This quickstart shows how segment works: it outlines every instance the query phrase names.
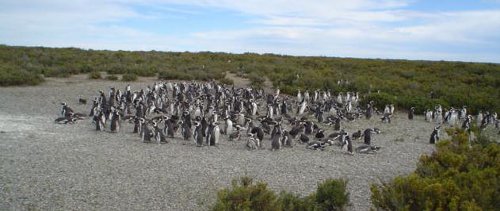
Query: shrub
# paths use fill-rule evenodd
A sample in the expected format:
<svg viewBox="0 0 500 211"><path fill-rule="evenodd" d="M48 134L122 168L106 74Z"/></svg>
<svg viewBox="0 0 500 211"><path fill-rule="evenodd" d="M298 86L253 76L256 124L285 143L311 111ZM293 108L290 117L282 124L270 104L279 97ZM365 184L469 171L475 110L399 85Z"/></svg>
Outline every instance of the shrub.
<svg viewBox="0 0 500 211"><path fill-rule="evenodd" d="M44 81L44 79L41 75L26 71L21 69L17 70L8 67L4 68L0 67L0 86L4 86L25 85L36 85Z"/></svg>
<svg viewBox="0 0 500 211"><path fill-rule="evenodd" d="M349 194L346 190L347 185L347 181L342 179L329 179L318 185L317 191L315 195L315 202L317 203L317 207L323 210L344 210L349 203Z"/></svg>
<svg viewBox="0 0 500 211"><path fill-rule="evenodd" d="M213 210L233 210L237 211L242 210L263 210L261 211L270 210L276 210L277 208L276 197L275 193L267 189L267 184L261 182L254 184L252 179L248 177L243 177L238 180L233 180L232 185L232 189L224 189L218 192L218 199Z"/></svg>
<svg viewBox="0 0 500 211"><path fill-rule="evenodd" d="M100 72L94 71L92 72L90 72L89 75L89 79L101 79L102 77Z"/></svg>
<svg viewBox="0 0 500 211"><path fill-rule="evenodd" d="M114 81L118 80L118 77L115 75L108 75L107 77L106 75L106 80L109 80Z"/></svg>
<svg viewBox="0 0 500 211"><path fill-rule="evenodd" d="M254 185L252 178L246 177L242 177L237 180L233 180L231 189L224 189L219 191L217 201L212 210L281 210L285 211L322 210L344 210L349 204L349 194L346 190L347 181L343 180L329 179L322 183L318 184L317 192L311 194L305 197L283 191L277 196L274 192L267 189L267 184L260 182Z"/></svg>
<svg viewBox="0 0 500 211"><path fill-rule="evenodd" d="M129 74L131 73L127 74L124 74L122 77L122 81L136 81L138 79L137 75L133 74Z"/></svg>
<svg viewBox="0 0 500 211"><path fill-rule="evenodd" d="M449 132L453 139L445 141L439 143L435 152L430 155L423 155L418 164L416 171L408 176L400 176L389 182L378 185L372 185L371 189L373 205L377 208L388 210L496 210L500 199L500 161L500 146L496 143L484 141L479 144L470 145L464 132L456 129Z"/></svg>

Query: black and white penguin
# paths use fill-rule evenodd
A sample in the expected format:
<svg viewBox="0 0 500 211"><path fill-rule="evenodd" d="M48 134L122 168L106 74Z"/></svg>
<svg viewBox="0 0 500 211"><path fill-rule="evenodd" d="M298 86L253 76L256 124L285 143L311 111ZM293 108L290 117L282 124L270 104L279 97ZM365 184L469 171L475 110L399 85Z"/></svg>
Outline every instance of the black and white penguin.
<svg viewBox="0 0 500 211"><path fill-rule="evenodd" d="M140 118L136 116L135 115L133 120L134 126L133 133L141 133L142 125L142 123L141 118Z"/></svg>
<svg viewBox="0 0 500 211"><path fill-rule="evenodd" d="M224 130L224 134L229 135L231 135L233 132L233 123L229 117L226 117L225 120Z"/></svg>
<svg viewBox="0 0 500 211"><path fill-rule="evenodd" d="M72 114L74 113L73 109L72 109L64 102L60 104L62 105L61 115L63 117L68 117Z"/></svg>
<svg viewBox="0 0 500 211"><path fill-rule="evenodd" d="M301 134L299 138L299 140L303 143L308 143L310 139L309 138L307 135L303 134Z"/></svg>
<svg viewBox="0 0 500 211"><path fill-rule="evenodd" d="M215 145L214 141L213 132L215 125L211 122L207 127L206 132L205 130L206 138L205 136L206 140L206 145L211 146Z"/></svg>
<svg viewBox="0 0 500 211"><path fill-rule="evenodd" d="M264 137L264 132L262 128L258 127L254 127L250 130L250 134L251 133L255 135L255 138L259 139L259 141L262 141Z"/></svg>
<svg viewBox="0 0 500 211"><path fill-rule="evenodd" d="M160 129L157 123L158 122L153 122L153 130L154 138L155 138L157 143L159 144L164 143L168 143L167 139L166 138L165 134L164 134L162 129Z"/></svg>
<svg viewBox="0 0 500 211"><path fill-rule="evenodd" d="M271 146L273 151L276 150L282 149L281 148L281 144L282 146L281 139L281 133L280 135L279 133L275 135L272 139Z"/></svg>
<svg viewBox="0 0 500 211"><path fill-rule="evenodd" d="M189 124L190 123L182 122L181 127L181 132L184 139L184 140L188 141L191 137L192 133L191 128Z"/></svg>
<svg viewBox="0 0 500 211"><path fill-rule="evenodd" d="M93 120L94 124L95 122L96 130L99 131L103 131L105 126L105 117L103 112L101 111L100 111L96 114L98 115L94 115Z"/></svg>
<svg viewBox="0 0 500 211"><path fill-rule="evenodd" d="M288 131L287 130L283 130L282 140L281 141L282 145L288 147L292 147L292 138L290 136Z"/></svg>
<svg viewBox="0 0 500 211"><path fill-rule="evenodd" d="M352 134L352 138L353 140L357 140L361 138L363 136L363 132L362 134L361 130L359 130L357 131Z"/></svg>
<svg viewBox="0 0 500 211"><path fill-rule="evenodd" d="M415 107L411 107L408 114L408 119L413 120L414 116Z"/></svg>
<svg viewBox="0 0 500 211"><path fill-rule="evenodd" d="M434 144L438 141L439 141L440 138L439 135L440 126L437 126L437 128L436 126L431 134L430 139L430 144Z"/></svg>
<svg viewBox="0 0 500 211"><path fill-rule="evenodd" d="M321 130L317 130L319 131L315 134L315 138L320 140L324 138L325 136L324 131L320 129Z"/></svg>
<svg viewBox="0 0 500 211"><path fill-rule="evenodd" d="M369 128L365 130L363 134L364 136L364 144L369 145L371 145L372 135L372 134L377 133L373 130L375 129Z"/></svg>
<svg viewBox="0 0 500 211"><path fill-rule="evenodd" d="M368 145L362 145L358 147L354 150L358 153L367 154L373 154L377 152L381 147Z"/></svg>
<svg viewBox="0 0 500 211"><path fill-rule="evenodd" d="M251 134L250 132L249 136L250 136L247 140L246 147L250 150L255 150L259 148L260 148L260 141L258 139L254 138L254 134Z"/></svg>
<svg viewBox="0 0 500 211"><path fill-rule="evenodd" d="M141 118L142 124L141 134L141 138L143 143L147 143L151 142L151 138L153 137L153 132L148 125L145 120Z"/></svg>
<svg viewBox="0 0 500 211"><path fill-rule="evenodd" d="M201 122L196 122L195 124L195 128L193 136L194 138L194 140L197 146L199 147L203 145L203 130L201 124Z"/></svg>
<svg viewBox="0 0 500 211"><path fill-rule="evenodd" d="M113 110L112 114L111 112L110 121L111 119L110 128L111 132L119 132L120 126L120 122L119 124L120 118L120 116L118 110Z"/></svg>

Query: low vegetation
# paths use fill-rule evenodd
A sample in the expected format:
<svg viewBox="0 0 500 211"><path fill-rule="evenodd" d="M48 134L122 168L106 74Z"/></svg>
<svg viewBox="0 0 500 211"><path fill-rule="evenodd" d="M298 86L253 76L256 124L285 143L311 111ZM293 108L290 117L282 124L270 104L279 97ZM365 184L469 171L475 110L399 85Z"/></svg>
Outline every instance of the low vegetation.
<svg viewBox="0 0 500 211"><path fill-rule="evenodd" d="M305 197L301 197L292 193L284 192L277 194L267 188L267 184L262 182L254 183L253 179L249 177L242 177L237 180L233 180L231 188L225 189L219 191L217 201L212 210L217 211L238 210L260 210L258 211L275 210L291 211L298 210L344 210L349 204L349 194L346 190L347 180L329 179L318 185L317 191Z"/></svg>
<svg viewBox="0 0 500 211"><path fill-rule="evenodd" d="M372 100L380 107L392 102L397 108L404 109L415 106L418 113L438 105L459 107L466 105L473 114L479 110L500 111L500 65L484 63L447 62L365 59L314 57L301 57L266 54L261 55L252 53L236 54L202 52L198 53L176 52L137 51L133 52L123 51L85 50L69 48L17 47L0 45L0 81L2 86L28 84L38 84L41 80L40 75L47 77L65 77L75 74L95 72L106 72L110 74L132 74L151 77L157 75L161 79L194 80L223 80L227 71L249 79L253 87L261 87L264 83L264 78L268 78L276 88L280 88L282 93L296 94L298 90L330 90L334 93L349 91L357 91L366 96L365 100ZM14 71L17 76L9 77Z"/></svg>
<svg viewBox="0 0 500 211"><path fill-rule="evenodd" d="M88 78L91 79L101 79L102 77L101 73L97 71L92 71L94 72L90 72Z"/></svg>
<svg viewBox="0 0 500 211"><path fill-rule="evenodd" d="M126 73L128 74L124 74L122 77L122 81L136 81L138 78L136 74L130 73Z"/></svg>
<svg viewBox="0 0 500 211"><path fill-rule="evenodd" d="M454 130L449 132L452 137L451 140L438 143L436 151L432 154L422 156L415 172L407 176L400 176L389 182L378 185L372 185L372 203L377 208L387 210L497 210L500 206L500 144L484 140L486 137L479 136L478 142L471 146L468 141L467 134L462 131Z"/></svg>

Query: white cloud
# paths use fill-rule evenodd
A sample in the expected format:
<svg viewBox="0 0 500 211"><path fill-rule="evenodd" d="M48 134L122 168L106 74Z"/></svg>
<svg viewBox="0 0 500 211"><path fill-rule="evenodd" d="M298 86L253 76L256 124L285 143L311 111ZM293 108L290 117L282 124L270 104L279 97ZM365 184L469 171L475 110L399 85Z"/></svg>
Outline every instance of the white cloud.
<svg viewBox="0 0 500 211"><path fill-rule="evenodd" d="M273 53L300 55L316 55L385 58L403 58L416 59L486 61L500 62L500 9L470 11L440 12L431 12L411 10L412 0L329 0L299 0L295 1L281 0L143 0L81 0L69 1L61 0L49 1L37 0L29 1L5 0L0 2L0 42L17 45L73 46L86 48L105 49L196 51L215 51ZM245 14L250 28L237 29L214 28L210 30L193 29L181 35L169 35L159 32L147 31L122 23L131 20L141 20L145 22L169 17L169 21L181 21L205 12L201 8L224 12L228 11ZM179 6L195 6L198 10L172 6L172 4ZM136 8L138 6L152 9L144 11ZM467 53L463 53L472 48L476 50Z"/></svg>

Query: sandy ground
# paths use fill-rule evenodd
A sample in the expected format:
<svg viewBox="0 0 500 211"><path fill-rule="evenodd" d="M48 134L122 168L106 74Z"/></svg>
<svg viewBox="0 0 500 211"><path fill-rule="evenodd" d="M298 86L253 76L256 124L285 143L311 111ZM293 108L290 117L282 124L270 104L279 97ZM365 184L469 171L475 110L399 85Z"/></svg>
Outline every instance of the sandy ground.
<svg viewBox="0 0 500 211"><path fill-rule="evenodd" d="M384 124L377 118L352 122L344 126L349 133L371 127L379 127L383 132L375 136L373 143L382 147L379 153L370 155L364 154L347 155L335 146L323 151L307 150L304 145L297 144L293 147L273 152L269 150L249 151L245 149L245 141L231 142L223 140L218 147L195 147L193 142L176 139L163 145L141 143L137 135L131 133L132 125L124 123L120 133L96 132L89 119L70 125L55 124L54 120L60 113L60 102L66 102L78 112L88 113L90 105L77 105L77 97L92 99L100 89L108 91L111 85L123 89L127 83L119 82L82 80L85 76L76 76L68 79L50 79L44 84L34 87L9 87L0 89L0 210L207 210L213 203L220 188L228 187L234 178L246 175L267 182L270 188L277 191L285 190L305 195L315 190L317 183L328 178L345 178L349 180L348 186L352 205L349 210L367 210L371 207L369 185L374 183L412 172L420 154L432 152L434 146L427 143L430 133L435 125L424 121L422 115L411 121L407 120L405 114L398 113L391 124ZM141 77L141 81L131 83L133 89L143 87L154 79ZM264 143L267 149L271 147L268 136Z"/></svg>

